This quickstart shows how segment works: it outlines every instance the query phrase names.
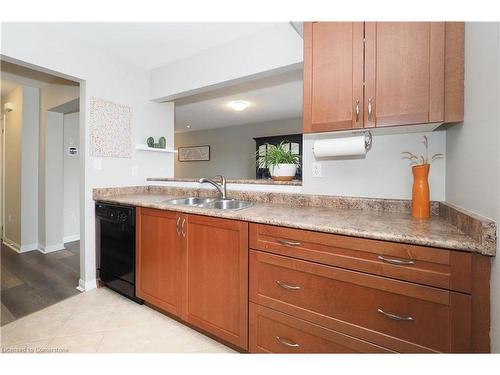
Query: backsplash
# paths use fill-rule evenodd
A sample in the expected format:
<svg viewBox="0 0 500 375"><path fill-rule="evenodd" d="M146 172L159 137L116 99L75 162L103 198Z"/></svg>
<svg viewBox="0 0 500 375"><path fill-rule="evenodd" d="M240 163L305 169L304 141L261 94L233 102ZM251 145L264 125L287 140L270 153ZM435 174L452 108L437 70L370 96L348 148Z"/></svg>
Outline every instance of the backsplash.
<svg viewBox="0 0 500 375"><path fill-rule="evenodd" d="M435 131L430 133L418 133L391 135L373 135L373 148L366 154L366 158L358 159L328 160L320 161L322 168L322 178L312 177L312 164L317 162L312 152L313 140L311 135L304 135L303 193L310 194L323 194L328 195L394 199L410 199L413 180L412 173L407 160L401 160L401 151L410 151L416 153L423 153L422 135L427 135L429 142L429 154L441 153L446 154L446 133L442 131ZM432 164L429 180L432 201L445 201L445 177L446 155L444 160L439 160Z"/></svg>

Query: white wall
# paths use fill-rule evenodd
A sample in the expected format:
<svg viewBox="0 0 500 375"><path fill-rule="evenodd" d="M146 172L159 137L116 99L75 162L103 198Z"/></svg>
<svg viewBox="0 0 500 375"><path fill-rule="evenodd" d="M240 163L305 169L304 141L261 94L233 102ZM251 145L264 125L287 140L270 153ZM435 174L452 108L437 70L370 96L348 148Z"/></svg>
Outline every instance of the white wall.
<svg viewBox="0 0 500 375"><path fill-rule="evenodd" d="M265 122L187 132L175 134L175 148L183 146L210 145L210 161L179 162L175 159L175 177L182 178L197 178L213 176L220 174L232 178L247 178L254 179L256 169L255 158L256 144L253 138L258 137L277 135L302 133L302 118L292 118Z"/></svg>
<svg viewBox="0 0 500 375"><path fill-rule="evenodd" d="M67 152L69 147L75 147L79 150L79 112L74 113L65 114L63 118L63 148L61 151L63 155L63 188L64 194L63 207L64 211L63 216L63 238L64 242L74 241L78 239L80 235L79 217L80 213L79 206L79 181L80 165L79 154L71 155Z"/></svg>
<svg viewBox="0 0 500 375"><path fill-rule="evenodd" d="M0 170L0 227L4 227L3 218L3 193L4 195L3 176L4 171L3 164L4 145L3 139L4 135L3 134L3 129L4 117L3 110L4 109L0 109L0 166L2 166ZM3 240L3 232L4 231L0 230L0 239ZM3 108L3 106L0 102L0 104Z"/></svg>
<svg viewBox="0 0 500 375"><path fill-rule="evenodd" d="M46 252L60 250L64 248L63 239L63 197L64 193L63 184L63 157L62 153L63 145L63 114L51 111L45 111L45 172L44 176L45 182L45 192L44 196L45 202L45 213L44 217L45 221L45 240L42 246L42 250Z"/></svg>
<svg viewBox="0 0 500 375"><path fill-rule="evenodd" d="M465 110L463 123L450 128L447 132L447 153L448 163L446 172L447 182L446 197L448 201L458 204L464 208L490 218L495 218L497 214L498 200L498 175L499 167L497 153L499 145L497 136L499 131L498 102L498 67L500 63L498 59L498 23L467 23L465 33Z"/></svg>
<svg viewBox="0 0 500 375"><path fill-rule="evenodd" d="M19 247L21 243L21 176L22 154L21 150L22 132L23 96L23 88L19 87L2 98L2 112L5 102L12 102L14 106L14 110L6 113L5 132L5 216L5 236L8 241L13 243Z"/></svg>
<svg viewBox="0 0 500 375"><path fill-rule="evenodd" d="M420 133L373 136L373 146L364 159L317 161L312 152L314 136L304 135L303 188L303 193L314 194L349 196L403 199L410 199L413 180L411 169L407 160L401 160L401 151L409 151L415 153L424 153L424 147L422 143L422 135L427 135L429 142L429 154L445 153L446 137L444 132L438 131L430 133ZM445 160L438 160L432 164L429 178L429 182L432 200L442 201L445 197ZM312 164L319 161L322 169L322 178L312 178Z"/></svg>
<svg viewBox="0 0 500 375"><path fill-rule="evenodd" d="M19 251L29 251L37 248L38 236L37 210L38 168L38 134L39 112L39 89L26 86L19 86L6 96L2 98L2 107L7 102L13 102L14 110L6 113L5 166L5 238Z"/></svg>
<svg viewBox="0 0 500 375"><path fill-rule="evenodd" d="M302 46L303 40L287 21L277 25L266 28L254 34L208 49L190 57L173 62L153 70L151 74L151 99L159 101L170 100L180 97L208 91L247 80L266 76L271 72L278 73L301 68L303 59Z"/></svg>
<svg viewBox="0 0 500 375"><path fill-rule="evenodd" d="M21 250L26 251L38 249L38 178L39 130L40 107L39 89L31 87L23 86L23 115L22 144L21 142L22 154L21 189Z"/></svg>
<svg viewBox="0 0 500 375"><path fill-rule="evenodd" d="M63 158L62 154L63 140L63 114L51 110L80 97L80 91L78 86L74 86L55 84L50 84L42 87L40 91L41 103L40 134L39 173L39 242L42 250L52 251L62 249L63 245L63 202L61 198L64 192L63 185Z"/></svg>
<svg viewBox="0 0 500 375"><path fill-rule="evenodd" d="M94 203L92 199L92 191L93 187L133 185L145 184L148 176L173 176L173 156L169 154L135 151L131 159L115 158L104 158L97 160L89 155L89 110L88 106L90 95L133 107L132 143L144 143L147 136L160 134L166 136L168 146L173 147L173 122L174 114L173 103L150 103L149 72L97 50L75 42L62 33L56 33L50 28L50 24L20 23L2 23L1 44L1 52L4 57L42 67L50 71L64 74L67 78L80 80L82 88L80 98L80 146L82 159L80 167L82 172L81 199L84 203L81 207L81 248L81 285L88 288L95 287L95 226Z"/></svg>
<svg viewBox="0 0 500 375"><path fill-rule="evenodd" d="M500 222L500 184L499 180L500 170L500 34L499 23L466 23L465 36L465 115L463 124L451 128L447 133L446 200L470 211ZM491 336L492 352L500 353L500 262L497 257L493 259L491 286Z"/></svg>

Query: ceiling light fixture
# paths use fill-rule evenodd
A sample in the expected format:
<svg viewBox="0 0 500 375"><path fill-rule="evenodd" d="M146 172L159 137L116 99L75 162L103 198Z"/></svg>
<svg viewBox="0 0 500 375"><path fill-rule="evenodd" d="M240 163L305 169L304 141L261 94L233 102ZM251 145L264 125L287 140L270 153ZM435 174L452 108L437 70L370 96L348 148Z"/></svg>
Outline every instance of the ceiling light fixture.
<svg viewBox="0 0 500 375"><path fill-rule="evenodd" d="M229 102L229 105L233 110L238 111L242 111L249 107L250 106L250 102L242 100L237 100Z"/></svg>
<svg viewBox="0 0 500 375"><path fill-rule="evenodd" d="M192 127L190 125L186 125L186 129L187 127L188 129Z"/></svg>

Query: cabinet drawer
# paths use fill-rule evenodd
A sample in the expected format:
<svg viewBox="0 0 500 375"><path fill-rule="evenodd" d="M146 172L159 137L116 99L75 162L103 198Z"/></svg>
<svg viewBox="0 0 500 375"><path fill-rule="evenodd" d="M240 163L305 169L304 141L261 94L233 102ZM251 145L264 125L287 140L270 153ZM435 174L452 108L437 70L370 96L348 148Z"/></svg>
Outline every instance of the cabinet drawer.
<svg viewBox="0 0 500 375"><path fill-rule="evenodd" d="M399 352L468 352L470 348L470 296L462 294L415 284L289 258L251 250L250 259L250 298L251 302L266 306L345 334L368 341Z"/></svg>
<svg viewBox="0 0 500 375"><path fill-rule="evenodd" d="M377 353L392 352L384 348L317 325L268 308L251 303L250 306L250 352L255 353Z"/></svg>
<svg viewBox="0 0 500 375"><path fill-rule="evenodd" d="M463 252L390 242L358 238L276 226L259 224L250 224L250 247L254 249L335 266L393 278L467 293L471 292L471 254Z"/></svg>

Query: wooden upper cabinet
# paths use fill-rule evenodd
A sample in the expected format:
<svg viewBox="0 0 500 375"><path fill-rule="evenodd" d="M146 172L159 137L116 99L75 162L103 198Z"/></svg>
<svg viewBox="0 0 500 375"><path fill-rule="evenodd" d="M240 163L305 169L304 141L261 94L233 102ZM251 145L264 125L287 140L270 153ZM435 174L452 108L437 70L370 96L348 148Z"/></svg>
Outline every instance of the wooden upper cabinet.
<svg viewBox="0 0 500 375"><path fill-rule="evenodd" d="M430 22L380 22L380 23L365 23L366 52L365 69L366 84L365 107L365 127L402 125L407 124L418 124L444 121L444 72L445 50L445 24Z"/></svg>
<svg viewBox="0 0 500 375"><path fill-rule="evenodd" d="M248 223L240 221L194 215L188 215L185 258L186 276L185 311L184 320L243 349L248 349Z"/></svg>
<svg viewBox="0 0 500 375"><path fill-rule="evenodd" d="M463 120L464 36L464 24L460 22L395 22L337 23L305 23L304 31L304 133L341 130L352 128L365 128L443 122L458 122ZM356 102L360 100L358 121L356 121Z"/></svg>
<svg viewBox="0 0 500 375"><path fill-rule="evenodd" d="M310 22L304 24L304 105L303 118L304 132L318 132L363 127L363 22Z"/></svg>
<svg viewBox="0 0 500 375"><path fill-rule="evenodd" d="M180 315L182 310L181 301L181 291L182 287L181 280L181 265L182 245L177 230L177 224L182 217L179 213L143 208L138 208L136 215L137 249L136 258L136 275L137 281L136 292L139 297L172 314Z"/></svg>

